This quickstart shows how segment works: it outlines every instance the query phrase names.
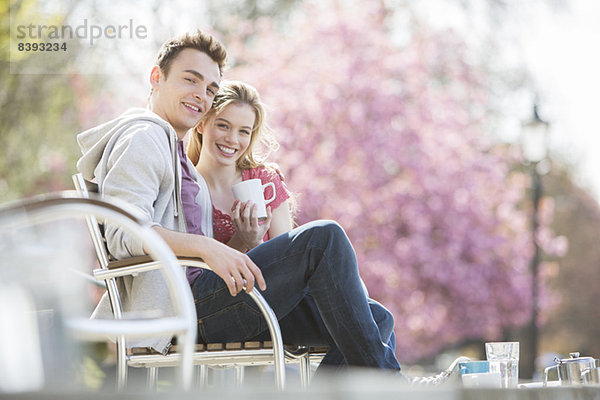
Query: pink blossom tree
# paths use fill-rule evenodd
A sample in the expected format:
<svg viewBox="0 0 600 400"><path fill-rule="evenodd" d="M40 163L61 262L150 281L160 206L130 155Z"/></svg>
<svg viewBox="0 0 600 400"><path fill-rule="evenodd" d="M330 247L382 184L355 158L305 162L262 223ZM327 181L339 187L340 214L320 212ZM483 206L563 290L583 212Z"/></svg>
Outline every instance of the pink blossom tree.
<svg viewBox="0 0 600 400"><path fill-rule="evenodd" d="M360 6L326 1L325 5L304 5L282 30L268 17L252 22L232 21L231 32L225 39L235 64L225 77L244 80L256 86L270 109L270 120L282 146L276 157L291 189L299 193L299 223L319 218L335 219L345 228L357 251L361 272L372 296L386 305L395 314L399 360L407 363L439 352L441 348L468 339L498 339L503 328L522 325L530 318L530 278L528 267L532 249L527 213L518 207L528 185L527 177L511 168L519 158L508 147L496 145L486 134L486 113L490 105L486 69L477 66L463 41L451 32L433 33L415 23L402 30L411 36L404 45L396 45L385 8L378 2L360 2Z"/></svg>

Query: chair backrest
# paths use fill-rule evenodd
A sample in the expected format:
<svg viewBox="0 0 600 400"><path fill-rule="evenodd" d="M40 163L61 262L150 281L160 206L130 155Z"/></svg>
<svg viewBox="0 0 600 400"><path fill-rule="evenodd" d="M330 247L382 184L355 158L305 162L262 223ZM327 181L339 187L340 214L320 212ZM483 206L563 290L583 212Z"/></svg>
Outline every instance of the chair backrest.
<svg viewBox="0 0 600 400"><path fill-rule="evenodd" d="M94 246L97 258L102 268L108 268L108 265L111 258L107 249L105 239L103 233L103 224L99 222L94 215L85 216L88 227ZM81 173L76 173L72 177L76 191L84 198L89 198L89 193L99 193L98 186L95 182L85 180Z"/></svg>

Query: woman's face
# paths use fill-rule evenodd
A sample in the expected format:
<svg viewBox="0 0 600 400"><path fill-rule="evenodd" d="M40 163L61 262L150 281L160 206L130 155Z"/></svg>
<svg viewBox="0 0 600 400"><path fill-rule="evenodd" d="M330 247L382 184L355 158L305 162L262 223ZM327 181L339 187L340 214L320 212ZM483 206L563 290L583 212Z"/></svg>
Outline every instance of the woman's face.
<svg viewBox="0 0 600 400"><path fill-rule="evenodd" d="M202 156L208 156L223 165L236 165L238 160L248 148L251 139L255 116L254 111L250 105L232 103L225 107L221 113L210 118L206 122L202 134Z"/></svg>

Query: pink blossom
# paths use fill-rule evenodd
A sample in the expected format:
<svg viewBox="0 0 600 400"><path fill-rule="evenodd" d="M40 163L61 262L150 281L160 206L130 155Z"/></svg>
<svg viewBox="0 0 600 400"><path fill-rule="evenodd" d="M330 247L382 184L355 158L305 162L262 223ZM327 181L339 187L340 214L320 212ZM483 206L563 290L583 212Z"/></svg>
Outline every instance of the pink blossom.
<svg viewBox="0 0 600 400"><path fill-rule="evenodd" d="M469 338L499 339L503 328L521 325L529 319L531 306L529 265L533 249L528 212L519 207L527 191L527 178L511 168L520 155L513 148L497 145L487 136L486 111L491 108L486 69L475 61L464 42L452 32L433 32L415 23L410 42L402 47L394 46L381 2L349 3L325 2L321 4L305 4L281 33L270 20L234 24L227 40L236 62L226 78L245 80L257 87L270 109L270 121L282 145L275 157L286 175L289 188L301 194L298 223L323 218L339 220L356 248L362 275L372 296L386 305L395 315L398 356L403 363L436 354L444 347ZM546 229L553 213L549 204L544 206L539 241L560 251L567 245Z"/></svg>

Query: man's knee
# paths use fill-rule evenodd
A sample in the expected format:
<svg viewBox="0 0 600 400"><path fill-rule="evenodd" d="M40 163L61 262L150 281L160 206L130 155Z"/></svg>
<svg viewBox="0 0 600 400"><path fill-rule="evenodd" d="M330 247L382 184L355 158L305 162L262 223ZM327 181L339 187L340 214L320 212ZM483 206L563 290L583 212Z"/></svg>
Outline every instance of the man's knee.
<svg viewBox="0 0 600 400"><path fill-rule="evenodd" d="M309 228L312 233L317 236L327 241L331 240L336 241L340 239L347 241L347 236L344 230L336 221L330 220L317 220L309 223Z"/></svg>

